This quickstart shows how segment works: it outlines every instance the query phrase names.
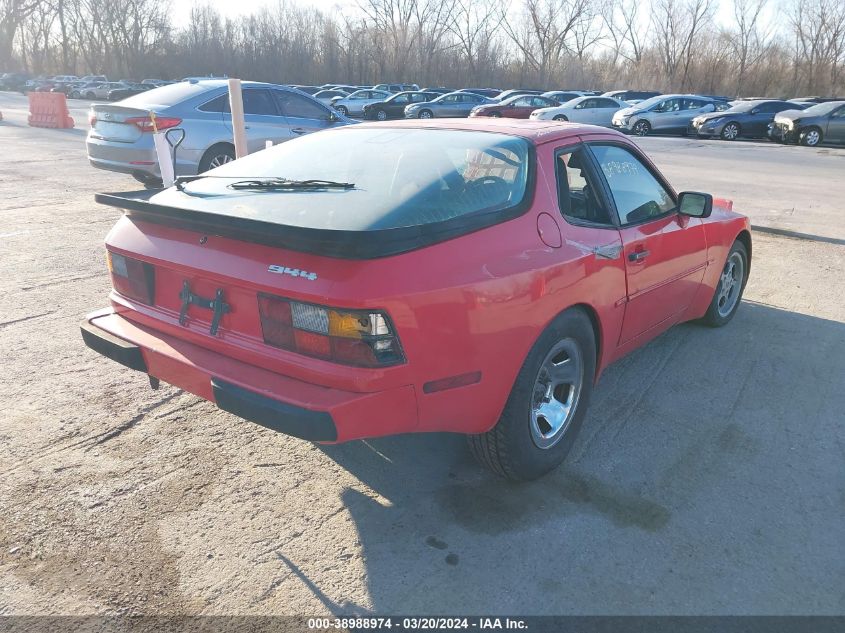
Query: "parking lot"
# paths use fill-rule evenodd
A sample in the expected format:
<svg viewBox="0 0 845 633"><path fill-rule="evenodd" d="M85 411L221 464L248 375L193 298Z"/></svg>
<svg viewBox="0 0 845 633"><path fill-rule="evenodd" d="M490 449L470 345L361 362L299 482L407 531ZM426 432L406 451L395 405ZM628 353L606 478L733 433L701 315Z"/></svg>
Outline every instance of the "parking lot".
<svg viewBox="0 0 845 633"><path fill-rule="evenodd" d="M94 192L136 189L132 178L90 168L85 155L86 102L72 101L73 130L36 129L26 126L26 98L0 92L0 250L3 266L0 311L3 379L0 383L0 614L322 614L326 613L643 614L841 614L845 608L845 513L845 389L845 206L841 196L845 149L647 137L637 141L677 187L731 198L755 225L753 263L744 303L732 324L717 331L686 323L610 368L597 387L583 432L563 468L533 484L507 484L475 466L460 435L399 436L335 446L316 446L245 422L170 386L152 392L145 377L104 359L83 345L78 326L85 313L106 305L109 285L102 242L118 211L93 203Z"/></svg>

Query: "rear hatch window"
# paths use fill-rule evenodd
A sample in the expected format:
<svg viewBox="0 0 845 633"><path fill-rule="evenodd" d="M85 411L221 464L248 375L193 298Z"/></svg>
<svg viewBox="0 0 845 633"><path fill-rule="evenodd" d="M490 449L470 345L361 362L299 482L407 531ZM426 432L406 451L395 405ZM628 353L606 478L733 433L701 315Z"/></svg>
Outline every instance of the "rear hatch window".
<svg viewBox="0 0 845 633"><path fill-rule="evenodd" d="M98 198L103 202L135 211L165 214L172 220L196 219L219 230L252 233L245 238L299 250L343 257L377 257L411 250L491 225L521 214L530 202L533 174L531 144L524 138L503 134L463 130L386 128L349 127L312 134L245 157L204 174L200 178L154 194L138 194L133 200ZM300 186L304 181L328 181L329 186ZM276 181L295 184L291 188L265 186Z"/></svg>
<svg viewBox="0 0 845 633"><path fill-rule="evenodd" d="M247 157L209 172L209 177L186 184L183 192L172 190L160 195L158 200L194 206L199 200L204 210L230 216L257 219L288 226L349 231L383 230L444 222L458 217L504 210L519 204L525 196L528 170L528 143L523 139L511 136L470 131L386 129L350 129L308 136ZM297 181L317 179L352 184L350 189L256 190L233 189L240 181L276 178Z"/></svg>

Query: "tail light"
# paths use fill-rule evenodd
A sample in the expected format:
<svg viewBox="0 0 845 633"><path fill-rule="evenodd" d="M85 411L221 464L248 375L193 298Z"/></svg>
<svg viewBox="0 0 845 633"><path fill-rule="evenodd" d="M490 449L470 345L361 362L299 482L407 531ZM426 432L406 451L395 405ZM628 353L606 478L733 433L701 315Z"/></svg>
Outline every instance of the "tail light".
<svg viewBox="0 0 845 633"><path fill-rule="evenodd" d="M150 305L154 303L154 267L150 264L109 251L107 253L109 271L111 275L114 289L123 296Z"/></svg>
<svg viewBox="0 0 845 633"><path fill-rule="evenodd" d="M89 113L88 118L89 126L93 128L94 127L95 127L97 121L96 114L92 109Z"/></svg>
<svg viewBox="0 0 845 633"><path fill-rule="evenodd" d="M156 117L154 126L151 117L132 117L125 119L124 123L133 124L143 132L151 132L164 130L178 126L183 121L179 118L173 117Z"/></svg>
<svg viewBox="0 0 845 633"><path fill-rule="evenodd" d="M258 298L260 319L265 343L277 347L310 356L348 365L373 368L388 366L404 362L404 356L395 332L386 314L378 311L345 310L292 301L260 292Z"/></svg>

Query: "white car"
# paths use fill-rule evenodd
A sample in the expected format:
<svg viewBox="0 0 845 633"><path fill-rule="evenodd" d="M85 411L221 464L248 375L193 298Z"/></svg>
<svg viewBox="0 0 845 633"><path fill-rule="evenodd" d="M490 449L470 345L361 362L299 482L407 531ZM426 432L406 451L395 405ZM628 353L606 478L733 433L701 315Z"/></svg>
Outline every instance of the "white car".
<svg viewBox="0 0 845 633"><path fill-rule="evenodd" d="M363 112L364 106L369 104L383 101L392 95L392 93L384 90L368 89L363 89L352 93L344 97L336 97L331 100L331 106L340 113L345 116L363 116Z"/></svg>
<svg viewBox="0 0 845 633"><path fill-rule="evenodd" d="M609 97L593 96L581 96L573 99L559 106L538 109L533 111L529 117L533 120L545 120L568 121L611 127L614 113L621 109L629 106L629 104L621 100Z"/></svg>

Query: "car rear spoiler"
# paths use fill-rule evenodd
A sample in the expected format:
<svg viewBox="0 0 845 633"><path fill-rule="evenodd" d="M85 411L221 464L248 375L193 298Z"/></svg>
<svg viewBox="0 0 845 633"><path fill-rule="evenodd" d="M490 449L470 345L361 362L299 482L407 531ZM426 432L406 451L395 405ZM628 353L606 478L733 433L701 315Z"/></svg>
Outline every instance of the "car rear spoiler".
<svg viewBox="0 0 845 633"><path fill-rule="evenodd" d="M162 190L144 190L138 191L95 194L95 202L122 209L130 219L163 224L198 232L307 253L346 259L373 259L405 253L487 227L509 218L500 213L473 214L426 225L374 230L334 230L293 226L249 218L206 212L193 209L154 203L150 199ZM512 208L506 216L518 215L525 208Z"/></svg>

